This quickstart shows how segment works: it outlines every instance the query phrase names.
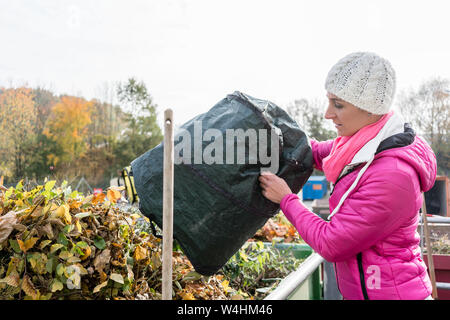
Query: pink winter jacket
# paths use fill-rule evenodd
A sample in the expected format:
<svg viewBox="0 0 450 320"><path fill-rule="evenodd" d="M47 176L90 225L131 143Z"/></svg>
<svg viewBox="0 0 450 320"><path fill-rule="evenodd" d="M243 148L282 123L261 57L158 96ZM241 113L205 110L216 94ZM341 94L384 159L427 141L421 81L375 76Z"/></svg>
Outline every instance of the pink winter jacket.
<svg viewBox="0 0 450 320"><path fill-rule="evenodd" d="M397 116L386 124L386 129L357 154L351 164L344 169L344 173L335 184L329 200L330 210L333 214L330 221L325 221L304 207L295 194L285 196L280 205L283 212L296 228L304 241L326 260L334 263L338 287L344 299L423 299L431 294L431 285L424 262L421 257L417 228L419 219L419 210L422 204L422 192L429 190L434 184L436 176L436 159L434 153L426 142L415 134L408 124L401 123ZM310 141L316 168L322 171L322 160L331 152L332 140L323 142Z"/></svg>

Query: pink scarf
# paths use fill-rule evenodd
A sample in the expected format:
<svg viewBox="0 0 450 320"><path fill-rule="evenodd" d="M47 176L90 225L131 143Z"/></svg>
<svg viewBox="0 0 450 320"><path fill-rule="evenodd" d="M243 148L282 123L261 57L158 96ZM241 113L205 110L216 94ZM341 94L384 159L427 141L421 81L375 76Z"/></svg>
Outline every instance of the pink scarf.
<svg viewBox="0 0 450 320"><path fill-rule="evenodd" d="M362 128L351 136L339 136L334 140L330 154L325 158L323 160L323 169L328 181L335 183L345 166L350 163L357 152L369 141L374 138L383 127L394 112L392 111L386 114L376 122Z"/></svg>

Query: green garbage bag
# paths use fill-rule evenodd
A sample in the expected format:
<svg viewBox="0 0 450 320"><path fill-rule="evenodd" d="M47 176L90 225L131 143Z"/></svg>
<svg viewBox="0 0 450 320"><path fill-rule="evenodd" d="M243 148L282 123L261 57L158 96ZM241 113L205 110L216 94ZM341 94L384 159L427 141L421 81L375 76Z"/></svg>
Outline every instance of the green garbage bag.
<svg viewBox="0 0 450 320"><path fill-rule="evenodd" d="M269 101L258 99L237 91L220 101L207 112L198 116L182 125L174 134L174 216L173 235L198 273L208 275L216 273L240 247L260 229L270 217L274 216L279 210L279 205L267 200L262 194L258 179L262 170L270 171L285 179L293 192L297 194L313 172L313 156L308 138L298 125L285 111ZM136 159L131 164L141 212L162 228L163 170L163 142Z"/></svg>

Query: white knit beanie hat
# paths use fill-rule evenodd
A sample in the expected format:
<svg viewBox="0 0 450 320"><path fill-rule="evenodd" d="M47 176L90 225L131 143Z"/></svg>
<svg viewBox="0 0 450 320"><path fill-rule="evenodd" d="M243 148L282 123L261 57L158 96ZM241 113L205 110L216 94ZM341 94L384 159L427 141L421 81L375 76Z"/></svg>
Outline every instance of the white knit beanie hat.
<svg viewBox="0 0 450 320"><path fill-rule="evenodd" d="M395 72L389 61L372 52L354 52L346 56L337 62L331 69L328 74L325 85L325 89L339 98L373 114L385 114L389 112L394 97L396 86L396 79Z"/></svg>

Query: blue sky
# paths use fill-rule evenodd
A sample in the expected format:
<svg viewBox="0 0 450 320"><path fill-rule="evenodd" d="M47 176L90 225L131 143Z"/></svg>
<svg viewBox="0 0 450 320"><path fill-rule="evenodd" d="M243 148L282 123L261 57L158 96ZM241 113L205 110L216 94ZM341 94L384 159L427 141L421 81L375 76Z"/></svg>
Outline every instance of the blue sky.
<svg viewBox="0 0 450 320"><path fill-rule="evenodd" d="M450 3L444 0L412 1L324 1L278 0L274 1L226 0L139 0L118 1L108 0L66 0L14 1L0 0L0 86L27 84L33 86L41 85L57 93L66 93L107 100L104 87L134 76L145 82L162 116L164 108L173 108L176 123L180 124L207 110L229 93L239 90L259 98L268 99L284 107L298 98L323 98L325 94L323 86L328 69L343 56L353 51L373 51L389 59L397 72L398 92L408 88L417 88L424 80L437 76L450 79Z"/></svg>

